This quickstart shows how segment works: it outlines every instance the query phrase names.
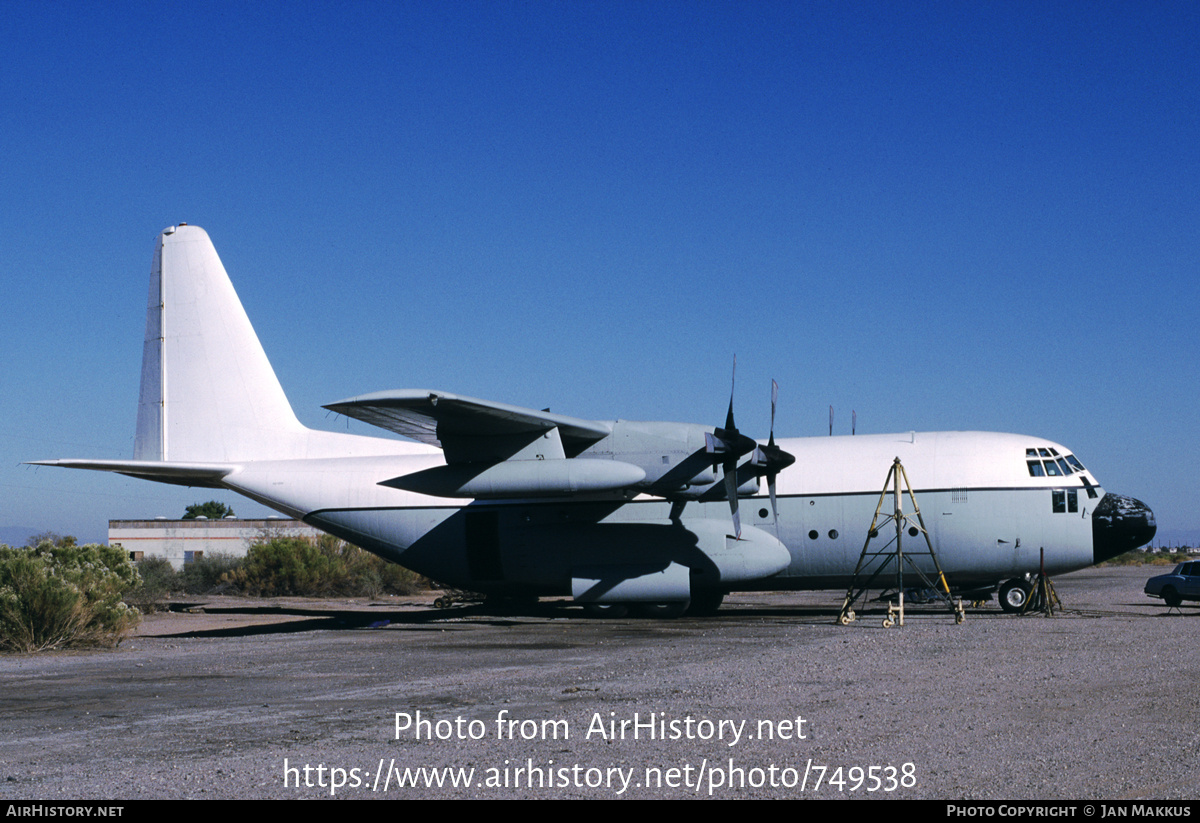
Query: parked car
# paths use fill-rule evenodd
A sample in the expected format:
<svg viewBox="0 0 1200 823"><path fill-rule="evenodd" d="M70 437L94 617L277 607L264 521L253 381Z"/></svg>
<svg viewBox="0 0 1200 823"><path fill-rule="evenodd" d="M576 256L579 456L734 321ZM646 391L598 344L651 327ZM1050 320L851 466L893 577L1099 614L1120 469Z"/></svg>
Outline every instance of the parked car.
<svg viewBox="0 0 1200 823"><path fill-rule="evenodd" d="M1185 600L1200 600L1200 561L1179 563L1170 574L1160 575L1149 579L1143 591L1149 596L1162 598L1167 606L1177 607Z"/></svg>

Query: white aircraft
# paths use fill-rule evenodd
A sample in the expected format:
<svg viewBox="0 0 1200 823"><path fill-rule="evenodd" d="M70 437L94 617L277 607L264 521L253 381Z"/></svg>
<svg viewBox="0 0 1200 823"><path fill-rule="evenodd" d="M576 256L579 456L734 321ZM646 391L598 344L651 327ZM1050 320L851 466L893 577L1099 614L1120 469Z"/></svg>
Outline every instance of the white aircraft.
<svg viewBox="0 0 1200 823"><path fill-rule="evenodd" d="M728 591L845 588L850 584L892 460L899 456L912 480L932 545L952 590L975 597L1000 589L1002 607L1012 611L1023 605L1043 548L1048 575L1080 569L1146 543L1157 531L1153 513L1140 501L1107 493L1068 448L1037 437L982 432L944 432L785 439L759 444L737 431L731 405L724 428L678 423L585 420L432 390L385 391L331 403L328 408L410 438L412 442L307 429L298 422L206 232L183 223L160 233L152 264L134 460L39 460L44 465L117 472L158 482L232 490L451 586L500 595L535 596L565 595L610 613L636 603L649 613L712 612ZM743 524L738 498L751 505ZM767 477L769 495L760 494L760 478Z"/></svg>

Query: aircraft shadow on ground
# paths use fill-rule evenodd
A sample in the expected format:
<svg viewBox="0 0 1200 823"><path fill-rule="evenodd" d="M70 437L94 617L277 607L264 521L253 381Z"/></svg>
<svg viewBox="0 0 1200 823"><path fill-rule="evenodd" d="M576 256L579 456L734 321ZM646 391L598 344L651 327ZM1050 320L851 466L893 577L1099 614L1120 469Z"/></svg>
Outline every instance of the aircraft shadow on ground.
<svg viewBox="0 0 1200 823"><path fill-rule="evenodd" d="M471 604L448 608L417 611L376 611L307 609L302 607L260 606L203 608L189 603L174 610L202 608L207 615L242 615L252 618L279 617L279 621L200 630L155 632L140 635L159 639L206 638L229 638L293 634L309 632L366 631L402 627L407 630L443 632L454 626L448 621L469 619L472 626L511 627L531 619L570 619L588 623L635 627L681 628L747 619L797 620L807 624L835 624L839 610L834 606L768 607L748 607L726 606L715 616L677 618L673 620L628 618L614 619L586 617L576 606L548 603L525 609L500 609L480 604ZM906 619L924 621L952 618L946 611L914 608L907 611ZM887 616L886 606L872 607L858 611L858 623L870 625ZM1008 617L998 610L967 611L970 618Z"/></svg>

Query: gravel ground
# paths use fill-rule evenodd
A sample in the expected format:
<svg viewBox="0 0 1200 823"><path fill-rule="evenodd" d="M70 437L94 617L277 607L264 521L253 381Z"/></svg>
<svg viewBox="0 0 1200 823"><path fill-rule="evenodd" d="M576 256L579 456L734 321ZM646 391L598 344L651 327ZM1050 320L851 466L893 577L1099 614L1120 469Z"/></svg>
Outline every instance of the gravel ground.
<svg viewBox="0 0 1200 823"><path fill-rule="evenodd" d="M883 629L875 612L844 628L833 624L839 592L734 594L716 618L667 621L581 619L564 607L529 616L490 616L469 608L435 611L424 597L371 602L210 598L201 612L151 615L117 651L2 657L0 799L407 797L437 798L704 797L887 797L961 799L1190 799L1200 797L1200 728L1192 718L1200 657L1194 650L1195 608L1173 616L1140 590L1157 567L1092 569L1055 580L1066 611L1052 618L1003 616L993 603L956 625L947 614L911 611L905 628ZM474 769L467 786L428 787L397 787L398 774L415 769Z"/></svg>

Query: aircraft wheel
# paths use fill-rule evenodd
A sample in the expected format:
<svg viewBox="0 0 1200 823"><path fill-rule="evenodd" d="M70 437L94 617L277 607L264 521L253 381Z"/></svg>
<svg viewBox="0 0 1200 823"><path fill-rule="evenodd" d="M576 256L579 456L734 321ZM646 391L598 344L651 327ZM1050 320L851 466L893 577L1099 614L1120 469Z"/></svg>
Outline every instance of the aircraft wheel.
<svg viewBox="0 0 1200 823"><path fill-rule="evenodd" d="M682 616L688 609L689 601L678 601L667 603L641 603L632 605L632 612L636 617L654 619L674 619Z"/></svg>
<svg viewBox="0 0 1200 823"><path fill-rule="evenodd" d="M624 604L613 604L589 603L584 606L584 610L587 616L594 618L619 619L627 617L629 613L629 607Z"/></svg>
<svg viewBox="0 0 1200 823"><path fill-rule="evenodd" d="M1182 602L1182 599L1177 590L1169 586L1163 589L1162 595L1164 602L1168 607L1176 608L1180 606Z"/></svg>
<svg viewBox="0 0 1200 823"><path fill-rule="evenodd" d="M687 614L693 616L712 616L716 614L722 604L725 593L719 590L712 590L698 589L693 591Z"/></svg>
<svg viewBox="0 0 1200 823"><path fill-rule="evenodd" d="M434 604L435 608L440 609L446 609L450 607L451 603L447 598L439 596L439 597L435 599Z"/></svg>
<svg viewBox="0 0 1200 823"><path fill-rule="evenodd" d="M1014 578L1004 583L999 589L998 598L1002 610L1007 613L1018 613L1023 609L1029 598L1032 588L1027 582L1021 579Z"/></svg>

